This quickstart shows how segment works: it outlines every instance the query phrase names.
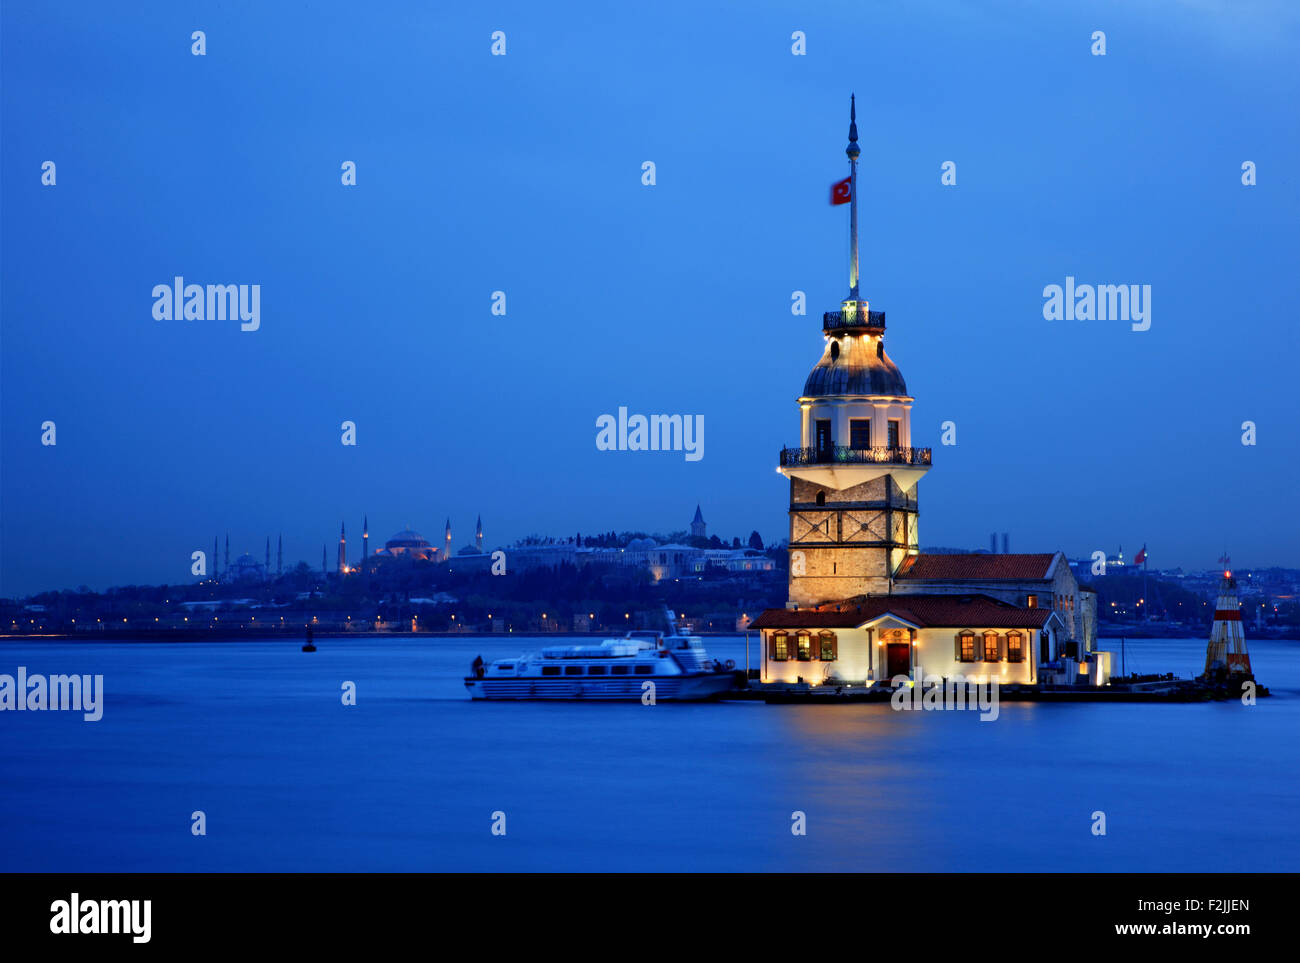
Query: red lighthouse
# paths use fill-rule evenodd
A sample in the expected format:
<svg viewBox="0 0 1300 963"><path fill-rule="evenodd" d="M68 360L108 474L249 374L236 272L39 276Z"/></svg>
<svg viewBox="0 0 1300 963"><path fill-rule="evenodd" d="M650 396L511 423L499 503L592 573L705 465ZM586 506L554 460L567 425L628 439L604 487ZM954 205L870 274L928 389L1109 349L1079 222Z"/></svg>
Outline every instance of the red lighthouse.
<svg viewBox="0 0 1300 963"><path fill-rule="evenodd" d="M1248 678L1254 678L1243 636L1236 584L1230 570L1225 569L1221 583L1208 645L1204 674L1205 679L1239 673Z"/></svg>

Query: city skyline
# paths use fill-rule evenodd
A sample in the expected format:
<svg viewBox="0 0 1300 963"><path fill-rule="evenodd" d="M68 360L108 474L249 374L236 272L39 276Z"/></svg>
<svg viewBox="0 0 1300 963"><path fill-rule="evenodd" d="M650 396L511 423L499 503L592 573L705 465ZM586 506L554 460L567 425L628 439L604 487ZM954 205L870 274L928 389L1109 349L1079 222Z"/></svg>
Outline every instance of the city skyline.
<svg viewBox="0 0 1300 963"><path fill-rule="evenodd" d="M1 165L6 233L0 371L0 594L189 581L190 555L227 530L258 533L241 549L259 557L265 536L285 533L285 559L313 563L337 520L370 516L372 537L405 525L438 536L443 518L486 516L496 544L618 520L617 530L679 531L685 505L704 504L712 531L786 538L778 452L799 442L793 393L822 348L815 319L845 298L847 216L826 194L843 176L843 119L851 91L859 103L863 289L889 317L888 350L905 364L916 443L935 452L919 526L920 545L983 547L990 531L1010 532L1013 550L1080 554L1146 544L1156 566L1208 569L1224 551L1261 568L1300 560L1292 477L1300 466L1290 379L1297 346L1289 283L1298 137L1254 91L1295 89L1286 43L1251 29L1207 40L1198 10L1173 32L1141 10L937 19L921 41L895 12L757 13L745 22L673 5L649 25L624 12L558 25L524 6L502 13L508 56L489 55L491 25L465 13L412 13L406 30L364 10L344 21L303 23L279 10L165 16L88 9L70 26L15 9L5 18L33 40L7 52ZM598 418L619 409L703 416L705 456L599 449ZM1116 321L1044 319L1044 288L1066 282L1151 285L1147 331ZM259 285L259 322L156 319L153 289L179 276L195 283ZM817 57L792 56L793 30L804 31ZM1104 58L1087 54L1096 28L1110 38ZM206 55L191 55L189 33L204 28ZM57 185L42 185L42 162L57 162ZM44 422L56 423L57 445L41 445ZM1257 165L1258 184L1242 184L1242 163ZM348 69L353 50L366 49L365 71ZM340 182L343 163L356 163L356 186ZM852 54L870 37L870 70ZM1257 426L1256 444L1242 445L1244 422Z"/></svg>

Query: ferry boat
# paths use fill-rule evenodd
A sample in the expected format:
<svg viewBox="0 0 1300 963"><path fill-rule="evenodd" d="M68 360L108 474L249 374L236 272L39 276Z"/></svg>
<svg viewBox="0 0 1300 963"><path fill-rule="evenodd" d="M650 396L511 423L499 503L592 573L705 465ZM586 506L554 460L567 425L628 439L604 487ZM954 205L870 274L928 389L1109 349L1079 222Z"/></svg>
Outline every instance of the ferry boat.
<svg viewBox="0 0 1300 963"><path fill-rule="evenodd" d="M500 659L486 665L476 658L471 675L464 680L472 700L565 700L640 701L648 690L644 683L652 681L655 701L698 701L714 697L735 687L734 663L710 660L699 637L671 635L647 638L631 633L620 639L608 639L597 645L552 646L542 649L539 653L514 659Z"/></svg>

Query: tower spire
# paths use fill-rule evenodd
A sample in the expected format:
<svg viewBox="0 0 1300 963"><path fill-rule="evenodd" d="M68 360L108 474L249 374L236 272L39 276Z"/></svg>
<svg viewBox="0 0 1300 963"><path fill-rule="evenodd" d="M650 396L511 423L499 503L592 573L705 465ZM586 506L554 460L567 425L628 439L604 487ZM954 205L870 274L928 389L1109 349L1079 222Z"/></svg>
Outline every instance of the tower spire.
<svg viewBox="0 0 1300 963"><path fill-rule="evenodd" d="M856 181L857 171L857 162L860 152L856 122L855 95L851 94L849 141L846 153L850 163L850 224L851 240L850 288L848 301L859 301L859 254L858 231L858 193Z"/></svg>

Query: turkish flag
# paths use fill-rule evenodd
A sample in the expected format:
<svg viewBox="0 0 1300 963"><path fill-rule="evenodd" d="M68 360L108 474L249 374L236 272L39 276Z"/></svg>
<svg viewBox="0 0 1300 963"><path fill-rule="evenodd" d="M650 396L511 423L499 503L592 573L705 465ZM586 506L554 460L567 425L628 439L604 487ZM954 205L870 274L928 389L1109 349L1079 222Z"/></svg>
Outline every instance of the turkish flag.
<svg viewBox="0 0 1300 963"><path fill-rule="evenodd" d="M851 199L851 178L847 178L831 186L831 205L837 205L849 203Z"/></svg>
<svg viewBox="0 0 1300 963"><path fill-rule="evenodd" d="M1141 550L1134 559L1134 565L1140 565L1146 560L1147 554L1145 544Z"/></svg>

